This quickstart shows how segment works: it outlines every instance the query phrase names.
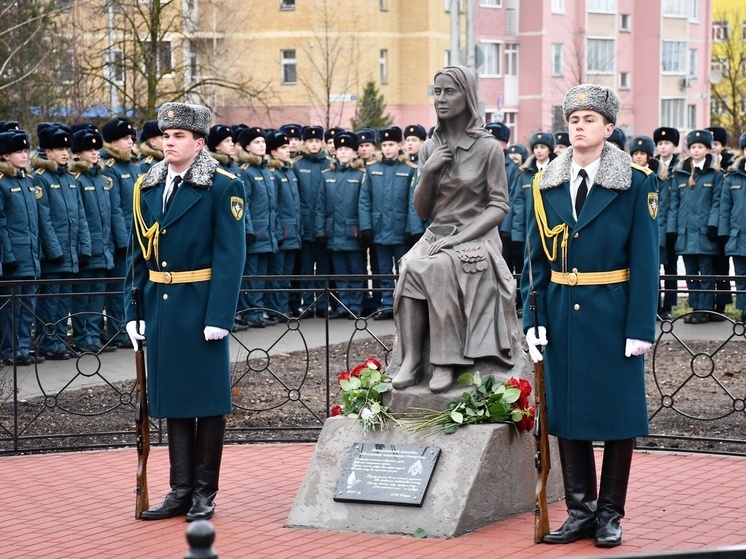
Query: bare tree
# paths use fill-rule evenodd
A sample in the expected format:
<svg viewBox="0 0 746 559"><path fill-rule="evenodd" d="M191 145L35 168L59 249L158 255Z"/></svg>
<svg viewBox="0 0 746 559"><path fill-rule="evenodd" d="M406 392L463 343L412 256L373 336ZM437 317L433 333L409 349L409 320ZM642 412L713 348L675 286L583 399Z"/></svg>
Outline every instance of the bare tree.
<svg viewBox="0 0 746 559"><path fill-rule="evenodd" d="M711 93L714 107L711 116L712 125L721 126L727 129L732 138L738 138L746 129L746 44L743 40L741 29L741 24L746 18L746 10L737 9L732 11L719 13L713 16L713 26L720 35L713 37L712 54L713 70L717 70L720 74L720 80L711 86Z"/></svg>

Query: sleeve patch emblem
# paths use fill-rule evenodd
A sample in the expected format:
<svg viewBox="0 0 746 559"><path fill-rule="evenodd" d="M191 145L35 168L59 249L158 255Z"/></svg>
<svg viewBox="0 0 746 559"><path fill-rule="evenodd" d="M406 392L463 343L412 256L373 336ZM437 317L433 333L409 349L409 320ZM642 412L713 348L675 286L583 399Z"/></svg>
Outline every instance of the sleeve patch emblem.
<svg viewBox="0 0 746 559"><path fill-rule="evenodd" d="M231 207L231 211L236 220L242 220L244 213L244 201L242 197L236 196L232 196L230 201Z"/></svg>
<svg viewBox="0 0 746 559"><path fill-rule="evenodd" d="M658 193L648 193L647 200L648 210L650 215L652 219L656 219L658 215L659 204L658 203Z"/></svg>

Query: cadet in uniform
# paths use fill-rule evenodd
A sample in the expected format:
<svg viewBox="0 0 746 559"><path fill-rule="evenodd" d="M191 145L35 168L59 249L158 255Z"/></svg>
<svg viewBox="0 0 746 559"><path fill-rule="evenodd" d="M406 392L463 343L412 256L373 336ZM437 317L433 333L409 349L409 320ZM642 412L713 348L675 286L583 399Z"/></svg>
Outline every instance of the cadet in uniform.
<svg viewBox="0 0 746 559"><path fill-rule="evenodd" d="M206 145L209 153L213 158L217 160L221 168L226 171L239 177L242 172L235 159L236 150L234 140L232 128L225 125L218 124L211 127L210 131L206 140Z"/></svg>
<svg viewBox="0 0 746 559"><path fill-rule="evenodd" d="M284 133L288 137L289 143L288 142L290 158L295 158L298 154L301 145L302 133L302 126L298 124L289 123L291 124L285 124L280 127L280 131Z"/></svg>
<svg viewBox="0 0 746 559"><path fill-rule="evenodd" d="M40 263L43 248L47 261L60 263L65 260L52 228L48 213L42 211L38 202L44 192L33 183L27 172L30 143L28 136L24 131L13 129L0 134L0 224L2 267L3 280L33 280L38 278L41 272ZM16 294L25 298L17 301L12 305L8 302L0 307L0 331L2 335L0 350L3 364L7 366L24 366L43 362L45 358L30 353L31 339L36 300L37 285L26 283L13 288ZM11 296L11 288L5 287L0 289L2 296ZM15 339L13 339L13 320L16 324Z"/></svg>
<svg viewBox="0 0 746 559"><path fill-rule="evenodd" d="M557 155L563 154L570 145L569 135L567 131L560 131L554 133L555 140L556 144L555 143L554 153Z"/></svg>
<svg viewBox="0 0 746 559"><path fill-rule="evenodd" d="M611 135L608 139L608 143L609 142L622 151L626 152L627 146L627 137L624 131L620 128L614 128L614 129Z"/></svg>
<svg viewBox="0 0 746 559"><path fill-rule="evenodd" d="M134 127L129 120L119 117L114 117L106 122L101 128L104 145L100 155L105 175L112 179L112 187L110 191L112 207L112 232L115 245L114 268L108 272L111 277L123 277L125 272L127 244L130 236L133 219L132 206L134 184L140 174L140 167L132 161L132 151ZM124 314L122 297L119 293L121 286L117 283L109 283L106 289L113 294L105 296L105 304L107 319L105 339L114 339L114 343L119 347L130 347L130 341L123 329Z"/></svg>
<svg viewBox="0 0 746 559"><path fill-rule="evenodd" d="M419 124L413 124L405 127L403 132L405 153L409 156L410 160L416 165L418 164L419 152L423 144L427 138L427 132L423 126Z"/></svg>
<svg viewBox="0 0 746 559"><path fill-rule="evenodd" d="M149 120L144 122L142 130L139 137L139 150L141 157L139 164L141 174L145 174L152 166L163 159L163 138L162 133L158 127L157 120Z"/></svg>
<svg viewBox="0 0 746 559"><path fill-rule="evenodd" d="M366 164L372 161L376 158L376 132L369 128L367 128L355 133L358 140L358 148L357 155Z"/></svg>
<svg viewBox="0 0 746 559"><path fill-rule="evenodd" d="M90 262L91 250L91 240L81 195L74 177L68 170L67 164L71 145L71 135L67 131L52 124L39 132L39 147L44 150L44 157L36 156L31 159L35 170L33 176L34 185L40 188L43 194L39 201L42 207L42 215L50 219L57 241L55 245L61 248L63 256L63 262L41 261L41 279L69 280L78 272L80 265L86 266ZM45 283L39 292L50 297L41 297L38 304L38 316L36 334L39 345L39 354L47 359L64 360L71 358L67 341L67 318L72 305L72 283Z"/></svg>
<svg viewBox="0 0 746 559"><path fill-rule="evenodd" d="M327 149L327 153L331 156L335 156L335 149L334 138L337 134L346 132L343 128L337 126L329 128L324 131L324 140L326 144Z"/></svg>
<svg viewBox="0 0 746 559"><path fill-rule="evenodd" d="M215 507L227 414L232 410L231 398L229 330L233 324L245 258L244 187L239 178L225 171L203 150L210 125L211 113L207 107L178 103L164 103L158 111L158 123L164 134L165 160L153 166L135 188L135 223L124 282L125 300L131 303L133 286L142 293L140 308L145 318L137 326L133 305L126 304L127 331L134 347L147 333L148 395L149 415L154 418L166 418L170 467L170 490L162 504L143 512L142 519L162 519L186 514L187 521L212 518Z"/></svg>
<svg viewBox="0 0 746 559"><path fill-rule="evenodd" d="M569 90L562 102L572 145L535 178L528 232L531 245L521 282L524 300L524 328L532 360L543 359L537 347L544 344L548 432L558 437L568 519L560 528L544 537L546 543L569 543L582 538L594 538L597 547L613 547L622 544L621 518L625 515L625 504L635 437L647 435L648 429L643 354L654 342L658 271L657 178L651 171L634 165L629 156L605 142L613 131L621 101L613 89L585 83ZM593 441L605 441L600 486L597 490ZM538 291L538 324L530 310L530 290Z"/></svg>

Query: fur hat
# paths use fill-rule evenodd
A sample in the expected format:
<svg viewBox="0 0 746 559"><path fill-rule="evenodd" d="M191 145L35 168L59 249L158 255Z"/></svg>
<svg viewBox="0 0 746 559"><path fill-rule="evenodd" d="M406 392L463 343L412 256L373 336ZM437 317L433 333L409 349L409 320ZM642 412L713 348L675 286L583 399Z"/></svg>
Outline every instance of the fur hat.
<svg viewBox="0 0 746 559"><path fill-rule="evenodd" d="M424 142L427 138L427 132L423 126L419 124L413 124L405 127L403 134L404 138L411 136L415 136Z"/></svg>
<svg viewBox="0 0 746 559"><path fill-rule="evenodd" d="M680 141L680 134L678 130L674 128L666 127L660 127L655 129L653 133L653 140L657 146L660 141L664 140L672 142L677 147Z"/></svg>
<svg viewBox="0 0 746 559"><path fill-rule="evenodd" d="M73 135L77 132L81 130L92 130L99 134L99 129L95 124L88 122L82 122L71 125L70 130L71 134Z"/></svg>
<svg viewBox="0 0 746 559"><path fill-rule="evenodd" d="M484 127L498 140L504 142L509 142L510 138L510 128L503 123L497 122L489 123Z"/></svg>
<svg viewBox="0 0 746 559"><path fill-rule="evenodd" d="M342 132L334 135L334 143L335 149L339 149L341 147L348 147L356 151L357 151L358 147L358 141L357 136L351 133L347 132Z"/></svg>
<svg viewBox="0 0 746 559"><path fill-rule="evenodd" d="M726 146L728 140L726 128L715 126L704 128L711 132L713 136L713 141L718 141L721 145Z"/></svg>
<svg viewBox="0 0 746 559"><path fill-rule="evenodd" d="M134 131L134 127L129 120L119 117L114 117L106 122L101 128L101 133L104 140L109 143L132 135Z"/></svg>
<svg viewBox="0 0 746 559"><path fill-rule="evenodd" d="M570 89L566 94L563 101L563 112L566 120L569 120L570 115L574 112L580 110L587 110L594 111L602 115L610 122L616 124L617 116L621 106L621 101L617 93L611 88L593 84L581 84Z"/></svg>
<svg viewBox="0 0 746 559"><path fill-rule="evenodd" d="M101 149L103 145L103 140L101 136L97 131L89 129L82 129L75 132L72 137L72 152L77 153L91 149Z"/></svg>
<svg viewBox="0 0 746 559"><path fill-rule="evenodd" d="M39 134L39 147L42 149L71 148L71 135L66 131L54 125L43 128Z"/></svg>
<svg viewBox="0 0 746 559"><path fill-rule="evenodd" d="M169 129L180 129L192 131L205 137L207 137L210 131L210 125L212 118L211 110L206 106L183 103L170 102L162 104L158 111L158 125L161 131Z"/></svg>
<svg viewBox="0 0 746 559"><path fill-rule="evenodd" d="M614 144L616 144L619 149L626 152L627 141L627 137L625 132L620 128L615 128L612 133L607 140L608 141Z"/></svg>
<svg viewBox="0 0 746 559"><path fill-rule="evenodd" d="M302 132L302 140L315 139L324 140L324 129L320 126L314 126L312 125L303 127Z"/></svg>
<svg viewBox="0 0 746 559"><path fill-rule="evenodd" d="M741 150L742 150L746 148L746 133L744 133L740 136L739 141L739 146Z"/></svg>
<svg viewBox="0 0 746 559"><path fill-rule="evenodd" d="M381 128L378 131L378 138L379 142L389 141L393 141L399 143L403 141L402 131L400 127L396 126L389 127Z"/></svg>
<svg viewBox="0 0 746 559"><path fill-rule="evenodd" d="M376 132L370 128L366 128L355 133L357 137L358 141L358 147L360 144L367 143L376 144Z"/></svg>
<svg viewBox="0 0 746 559"><path fill-rule="evenodd" d="M569 133L566 131L559 131L554 133L555 140L557 145L562 145L568 147L570 147Z"/></svg>
<svg viewBox="0 0 746 559"><path fill-rule="evenodd" d="M144 122L139 138L139 142L142 143L146 142L148 139L163 135L158 125L158 120L149 120Z"/></svg>
<svg viewBox="0 0 746 559"><path fill-rule="evenodd" d="M630 154L634 154L634 152L641 151L647 154L651 157L654 157L655 145L652 139L648 136L640 135L632 138L629 142L628 147L628 151Z"/></svg>
<svg viewBox="0 0 746 559"><path fill-rule="evenodd" d="M289 145L289 138L284 132L280 131L275 131L267 135L266 139L267 145L267 152L270 153L275 150L284 145Z"/></svg>
<svg viewBox="0 0 746 559"><path fill-rule="evenodd" d="M547 146L551 152L553 151L556 145L556 142L553 134L546 132L537 132L532 135L530 139L529 144L531 151L533 151L534 147L541 144Z"/></svg>
<svg viewBox="0 0 746 559"><path fill-rule="evenodd" d="M2 121L0 124L0 132L2 132L14 130L20 130L20 126L18 121Z"/></svg>
<svg viewBox="0 0 746 559"><path fill-rule="evenodd" d="M334 139L334 137L338 134L345 132L343 128L335 126L324 131L324 141L327 142L330 140Z"/></svg>
<svg viewBox="0 0 746 559"><path fill-rule="evenodd" d="M712 133L708 130L704 129L697 129L699 130L694 130L688 133L686 137L687 146L690 146L696 143L700 143L705 145L708 149L712 148L713 137Z"/></svg>
<svg viewBox="0 0 746 559"><path fill-rule="evenodd" d="M231 127L219 124L211 127L207 137L206 144L209 150L214 151L221 142L228 138L233 138L233 133Z"/></svg>
<svg viewBox="0 0 746 559"><path fill-rule="evenodd" d="M12 129L1 133L0 134L0 154L8 154L31 148L29 137L24 131Z"/></svg>
<svg viewBox="0 0 746 559"><path fill-rule="evenodd" d="M301 139L302 135L302 127L298 124L285 124L280 127L280 130L286 134L290 138L294 138Z"/></svg>
<svg viewBox="0 0 746 559"><path fill-rule="evenodd" d="M514 144L505 149L507 155L513 154L517 154L521 156L523 162L525 162L528 158L530 154L528 148L521 144Z"/></svg>
<svg viewBox="0 0 746 559"><path fill-rule="evenodd" d="M260 137L266 140L267 136L263 129L258 127L248 127L240 132L238 139L239 144L245 149L253 140Z"/></svg>

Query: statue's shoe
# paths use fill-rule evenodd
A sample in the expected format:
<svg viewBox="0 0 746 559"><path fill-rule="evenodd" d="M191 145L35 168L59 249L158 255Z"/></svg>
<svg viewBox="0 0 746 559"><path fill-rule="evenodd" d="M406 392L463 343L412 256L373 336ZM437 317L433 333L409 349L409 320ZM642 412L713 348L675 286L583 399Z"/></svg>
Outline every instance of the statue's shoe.
<svg viewBox="0 0 746 559"><path fill-rule="evenodd" d="M423 369L422 365L418 365L413 371L406 371L400 370L392 380L392 386L396 389L403 389L418 384L421 380Z"/></svg>
<svg viewBox="0 0 746 559"><path fill-rule="evenodd" d="M453 383L453 372L451 368L446 366L433 366L433 374L429 384L430 392L437 393L445 392L450 389Z"/></svg>

